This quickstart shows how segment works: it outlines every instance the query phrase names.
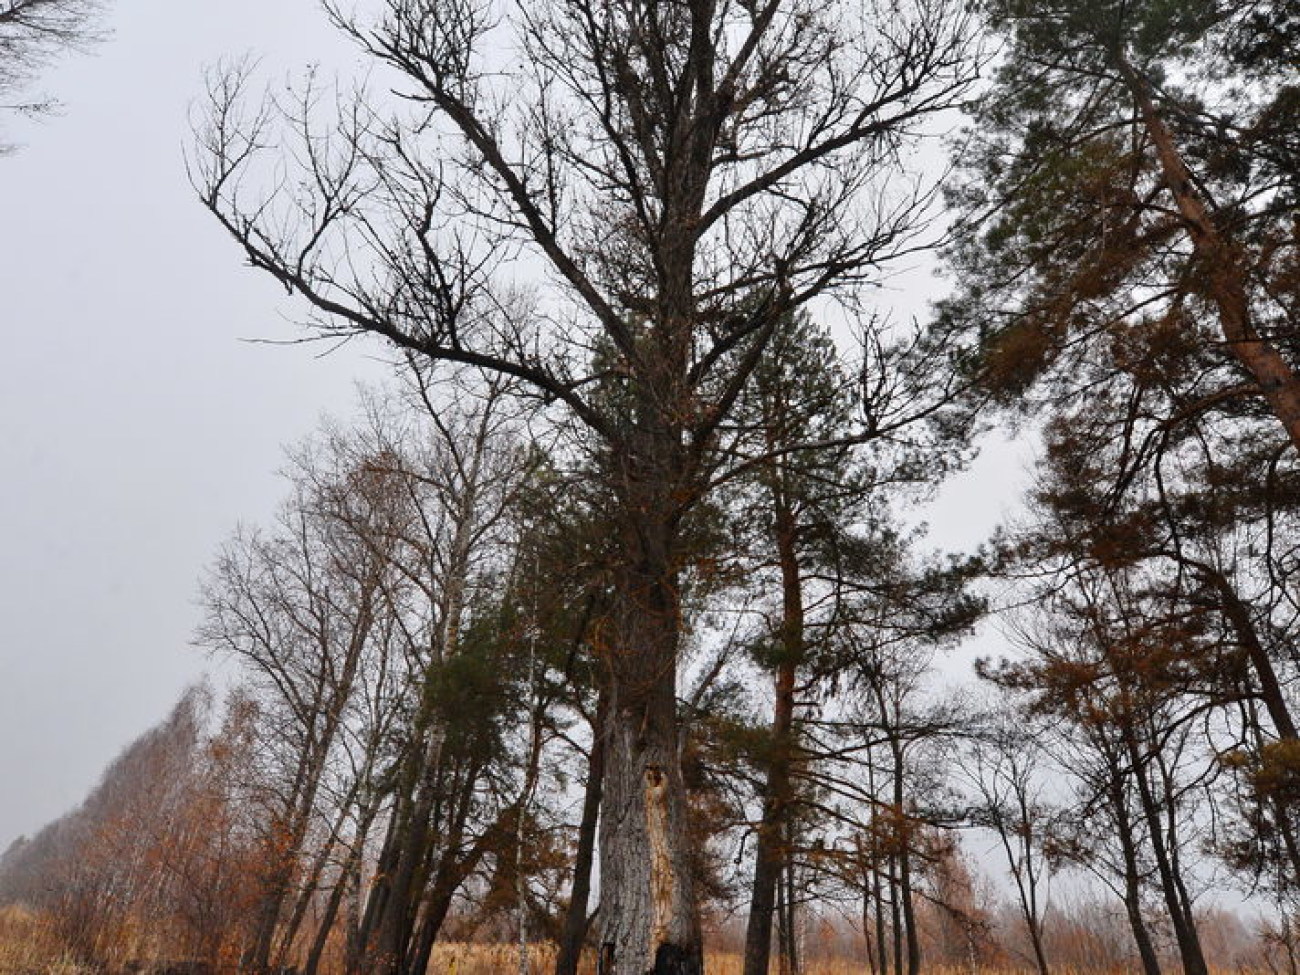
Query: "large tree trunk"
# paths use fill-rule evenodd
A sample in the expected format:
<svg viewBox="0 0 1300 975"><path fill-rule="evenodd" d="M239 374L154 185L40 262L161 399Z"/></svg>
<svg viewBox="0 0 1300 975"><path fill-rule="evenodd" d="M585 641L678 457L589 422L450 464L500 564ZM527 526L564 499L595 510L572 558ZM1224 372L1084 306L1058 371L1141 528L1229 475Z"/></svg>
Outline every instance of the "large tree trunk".
<svg viewBox="0 0 1300 975"><path fill-rule="evenodd" d="M788 780L775 766L777 760L769 770L767 788L762 821L759 826L744 955L744 975L767 975L771 949L773 917L776 904L776 892L785 859L781 823L779 790L784 788ZM774 725L781 721L781 706L778 701L778 714Z"/></svg>
<svg viewBox="0 0 1300 975"><path fill-rule="evenodd" d="M781 881L784 893L781 909L782 953L781 970L788 975L798 975L800 969L801 947L799 943L796 881L793 862L788 853L782 859ZM786 852L792 847L794 839L787 822L784 834Z"/></svg>
<svg viewBox="0 0 1300 975"><path fill-rule="evenodd" d="M676 697L679 620L674 519L670 513L679 507L671 494L672 478L651 476L630 485L634 513L625 529L624 565L616 581L608 646L604 647L610 674L610 711L600 832L601 886L601 932L600 967L602 975L701 975L703 960L679 744Z"/></svg>
<svg viewBox="0 0 1300 975"><path fill-rule="evenodd" d="M688 846L684 794L674 717L675 660L658 658L668 672L647 695L637 694L633 702L622 701L616 688L613 703L601 825L602 953L606 975L699 975L702 971L702 950Z"/></svg>
<svg viewBox="0 0 1300 975"><path fill-rule="evenodd" d="M610 738L610 766L607 772L601 834L602 884L602 949L607 975L698 975L702 970L702 954L686 838L684 793L675 735L662 700L631 708L615 703Z"/></svg>
<svg viewBox="0 0 1300 975"><path fill-rule="evenodd" d="M893 806L900 832L897 855L898 867L898 897L901 902L902 919L906 942L908 975L919 975L921 964L921 951L918 927L913 900L911 851L913 841L914 819L906 812L906 794L904 778L906 768L903 742L895 728L889 744L894 766L893 791Z"/></svg>
<svg viewBox="0 0 1300 975"><path fill-rule="evenodd" d="M919 975L921 968L921 950L918 925L913 898L912 881L912 869L909 842L902 847L899 854L899 893L902 905L903 920L905 929L907 953L907 975Z"/></svg>
<svg viewBox="0 0 1300 975"><path fill-rule="evenodd" d="M360 914L348 954L346 972L350 975L362 975L367 963L367 953L387 910L390 887L388 878L396 868L399 854L399 839L402 834L401 826L405 816L404 807L409 804L403 794L399 794L389 815L382 848L376 864L375 878L365 899L364 909Z"/></svg>
<svg viewBox="0 0 1300 975"><path fill-rule="evenodd" d="M777 941L778 963L777 968L779 975L793 975L790 966L790 952L789 948L790 932L790 927L788 923L787 898L789 893L783 870L776 886L775 906Z"/></svg>
<svg viewBox="0 0 1300 975"><path fill-rule="evenodd" d="M449 913L455 895L467 877L479 864L492 843L486 833L463 858L455 863L443 862L424 902L422 914L406 970L413 974L427 972L434 944ZM498 832L494 827L492 832Z"/></svg>
<svg viewBox="0 0 1300 975"><path fill-rule="evenodd" d="M870 861L870 887L873 898L876 953L876 963L873 967L874 975L889 975L889 962L886 919L880 855L880 803L876 800L876 770L872 756L868 752L867 761L868 791L873 800L870 809L869 851Z"/></svg>
<svg viewBox="0 0 1300 975"><path fill-rule="evenodd" d="M901 912L901 905L898 882L897 855L891 853L888 860L888 887L890 898L891 954L894 975L903 975L903 960L904 956L903 935L904 928Z"/></svg>

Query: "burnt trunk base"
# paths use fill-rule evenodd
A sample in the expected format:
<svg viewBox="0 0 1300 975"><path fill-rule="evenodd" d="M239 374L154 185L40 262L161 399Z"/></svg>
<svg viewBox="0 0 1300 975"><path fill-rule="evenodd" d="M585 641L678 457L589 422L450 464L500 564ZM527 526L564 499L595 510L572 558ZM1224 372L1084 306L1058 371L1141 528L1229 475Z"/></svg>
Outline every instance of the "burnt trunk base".
<svg viewBox="0 0 1300 975"><path fill-rule="evenodd" d="M702 975L703 969L701 953L697 951L663 943L657 950L653 975Z"/></svg>

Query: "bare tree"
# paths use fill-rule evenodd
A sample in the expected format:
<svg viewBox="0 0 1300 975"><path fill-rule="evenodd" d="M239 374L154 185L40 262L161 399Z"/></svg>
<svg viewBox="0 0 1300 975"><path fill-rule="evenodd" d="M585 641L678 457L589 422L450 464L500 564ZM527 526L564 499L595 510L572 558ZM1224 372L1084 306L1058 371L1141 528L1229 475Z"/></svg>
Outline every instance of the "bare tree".
<svg viewBox="0 0 1300 975"><path fill-rule="evenodd" d="M249 804L260 809L260 898L242 965L251 971L278 970L306 949L306 972L316 971L348 886L372 867L364 847L373 831L384 846L363 912L349 930L349 966L420 971L453 898L469 876L494 855L520 815L516 779L536 780L540 759L534 733L510 755L512 714L519 711L509 666L518 641L506 623L513 586L497 597L512 557L510 516L530 462L511 431L513 415L501 388L441 390L435 399L418 374L407 403L367 397L364 422L349 428L332 427L292 453L292 494L273 533L242 532L225 550L205 586L207 621L199 633L202 644L239 660L257 697L260 782L250 783ZM309 910L327 889L323 913ZM316 934L303 938L315 917Z"/></svg>
<svg viewBox="0 0 1300 975"><path fill-rule="evenodd" d="M914 248L931 190L892 176L906 141L963 95L973 76L967 20L942 0L872 4L802 0L654 2L627 0L527 2L504 11L481 0L385 0L369 22L326 2L331 20L394 78L409 110L393 119L361 97L338 99L337 120L323 127L320 89L310 84L294 104L249 105L247 72L226 71L212 81L210 110L198 129L192 173L200 198L258 267L304 298L325 334L373 333L417 355L467 364L521 379L592 430L616 505L615 598L598 640L611 690L601 838L601 964L604 972L700 972L701 940L687 829L676 710L681 574L689 555L684 526L718 476L724 424L784 316L824 295L852 300L888 260ZM304 170L284 179L282 137Z"/></svg>
<svg viewBox="0 0 1300 975"><path fill-rule="evenodd" d="M1014 884L1018 903L1038 975L1051 975L1044 942L1044 921L1047 913L1050 870L1043 848L1053 812L1044 797L1046 788L1041 778L1042 755L1028 716L1006 708L995 711L974 737L967 752L969 766L967 772L977 794L972 820L995 833Z"/></svg>
<svg viewBox="0 0 1300 975"><path fill-rule="evenodd" d="M94 22L102 7L102 0L0 0L0 111L39 114L52 110L56 104L47 98L22 100L21 92L34 78L37 72L66 50L81 49L101 35ZM10 148L0 145L0 153Z"/></svg>

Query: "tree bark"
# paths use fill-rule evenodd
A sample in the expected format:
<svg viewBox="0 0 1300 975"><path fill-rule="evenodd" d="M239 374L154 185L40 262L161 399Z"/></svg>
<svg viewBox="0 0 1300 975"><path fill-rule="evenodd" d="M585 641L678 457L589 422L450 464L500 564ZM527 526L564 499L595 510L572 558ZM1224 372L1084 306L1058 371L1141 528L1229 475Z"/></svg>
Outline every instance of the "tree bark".
<svg viewBox="0 0 1300 975"><path fill-rule="evenodd" d="M601 819L602 945L614 961L608 975L699 975L702 971L702 944L697 922L685 827L684 789L667 691L661 686L652 700L630 707L615 699L610 732L610 762L606 773L605 814Z"/></svg>
<svg viewBox="0 0 1300 975"><path fill-rule="evenodd" d="M604 771L605 736L608 718L607 693L602 690L598 701L581 819L579 828L570 899L554 971L555 975L576 975L589 922L587 910L590 892L597 824L601 802Z"/></svg>
<svg viewBox="0 0 1300 975"><path fill-rule="evenodd" d="M871 930L873 919L872 903L870 891L869 874L864 874L860 918L864 941L865 956L867 961L868 975L878 975L874 946Z"/></svg>
<svg viewBox="0 0 1300 975"><path fill-rule="evenodd" d="M355 836L351 844L337 882L331 892L303 968L303 975L316 975L326 946L331 929L347 894L359 877L362 854L370 826L378 810L378 806L372 806L363 813Z"/></svg>
<svg viewBox="0 0 1300 975"><path fill-rule="evenodd" d="M898 848L898 894L901 904L903 925L906 941L908 975L919 975L921 964L921 952L918 927L912 893L911 847L913 821L906 811L904 781L905 759L902 742L897 736L889 741L894 763L893 802L900 832Z"/></svg>
<svg viewBox="0 0 1300 975"><path fill-rule="evenodd" d="M888 887L890 898L890 918L892 961L894 975L903 975L903 960L904 956L903 933L904 927L901 914L901 904L899 892L898 869L898 855L891 852L888 862Z"/></svg>
<svg viewBox="0 0 1300 975"><path fill-rule="evenodd" d="M1187 227L1194 253L1219 316L1221 330L1229 351L1251 376L1296 450L1300 450L1300 379L1275 344L1262 337L1253 325L1246 283L1248 274L1242 245L1225 235L1204 203L1168 127L1155 104L1149 83L1121 51L1116 56L1116 65L1137 106L1145 128L1156 149L1164 180Z"/></svg>
<svg viewBox="0 0 1300 975"><path fill-rule="evenodd" d="M875 929L878 963L875 967L877 975L889 975L889 945L887 937L887 928L884 910L884 896L879 866L875 865L872 870L872 881L875 909Z"/></svg>
<svg viewBox="0 0 1300 975"><path fill-rule="evenodd" d="M782 947L783 955L782 969L786 975L798 975L800 968L800 948L798 937L797 893L795 880L794 863L788 852L792 846L793 840L787 819L784 835L785 841L781 869L781 880L784 890L782 921L781 926L784 935Z"/></svg>
<svg viewBox="0 0 1300 975"><path fill-rule="evenodd" d="M1144 975L1161 975L1161 967L1151 938L1141 911L1141 880L1132 824L1128 816L1123 792L1117 781L1113 781L1108 790L1108 797L1111 803L1124 867L1124 900L1126 913L1142 965ZM1112 777L1119 774L1117 770L1111 769Z"/></svg>
<svg viewBox="0 0 1300 975"><path fill-rule="evenodd" d="M614 588L609 645L604 647L610 675L610 711L602 813L600 820L602 975L701 975L703 968L702 942L691 859L676 707L677 661L680 620L676 568L676 500L672 496L671 443L662 434L645 438L642 447L651 464L623 484L633 513L625 527L623 561Z"/></svg>
<svg viewBox="0 0 1300 975"><path fill-rule="evenodd" d="M415 799L405 817L399 822L392 870L382 877L373 894L383 897L383 909L379 916L373 949L367 951L369 968L377 975L387 975L401 971L411 940L419 905L420 893L417 878L428 853L430 823L436 798L434 779L439 763L440 739L435 731L426 749L422 749L423 771Z"/></svg>
<svg viewBox="0 0 1300 975"><path fill-rule="evenodd" d="M389 888L388 877L396 867L398 856L398 843L404 818L403 806L407 803L400 793L395 800L384 835L384 842L376 866L375 876L358 921L346 968L348 975L362 975L366 965L369 946L381 923L387 907Z"/></svg>
<svg viewBox="0 0 1300 975"><path fill-rule="evenodd" d="M1126 718L1122 732L1134 779L1138 787L1139 800L1148 830L1153 854L1160 878L1162 892L1173 929L1185 975L1208 975L1208 970L1193 918L1185 910L1180 896L1181 880L1174 868L1161 823L1159 806L1148 777L1147 766L1140 753L1130 718Z"/></svg>
<svg viewBox="0 0 1300 975"><path fill-rule="evenodd" d="M1269 654L1260 640L1249 611L1228 579L1220 572L1205 564L1197 562L1193 566L1219 594L1222 610L1250 661L1259 683L1260 696L1264 703L1279 737L1288 740L1297 740L1297 729Z"/></svg>
<svg viewBox="0 0 1300 975"><path fill-rule="evenodd" d="M793 520L788 509L778 499L776 539L782 578L783 607L781 635L782 657L777 667L774 681L775 697L771 746L762 817L757 834L754 872L745 943L743 975L767 975L770 959L772 922L777 884L788 855L785 845L785 828L792 796L791 781L794 743L793 736L794 698L797 668L803 657L804 610Z"/></svg>
<svg viewBox="0 0 1300 975"><path fill-rule="evenodd" d="M899 852L899 892L901 901L906 940L907 956L907 975L919 975L921 968L921 952L919 932L912 892L912 880L910 850L907 844Z"/></svg>

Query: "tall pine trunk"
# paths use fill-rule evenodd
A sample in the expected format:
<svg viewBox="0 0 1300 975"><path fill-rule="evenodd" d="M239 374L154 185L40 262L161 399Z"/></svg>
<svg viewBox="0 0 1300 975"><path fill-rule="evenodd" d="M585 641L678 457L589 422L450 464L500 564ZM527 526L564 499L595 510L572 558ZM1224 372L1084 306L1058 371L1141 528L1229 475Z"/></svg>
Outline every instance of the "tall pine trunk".
<svg viewBox="0 0 1300 975"><path fill-rule="evenodd" d="M782 656L776 670L771 750L765 787L762 819L758 829L751 899L746 932L743 975L767 975L770 958L772 925L776 886L789 857L785 841L792 792L793 724L797 668L803 657L804 610L793 520L786 506L777 498L776 539L782 579L783 608L781 638Z"/></svg>
<svg viewBox="0 0 1300 975"><path fill-rule="evenodd" d="M1300 378L1275 343L1259 333L1252 319L1247 283L1249 273L1242 245L1223 231L1202 199L1171 132L1154 101L1149 81L1131 64L1123 53L1118 54L1115 61L1143 120L1143 124L1156 149L1162 175L1180 216L1186 224L1200 276L1218 313L1221 330L1228 350L1255 382L1270 409L1284 429L1294 449L1300 450Z"/></svg>

